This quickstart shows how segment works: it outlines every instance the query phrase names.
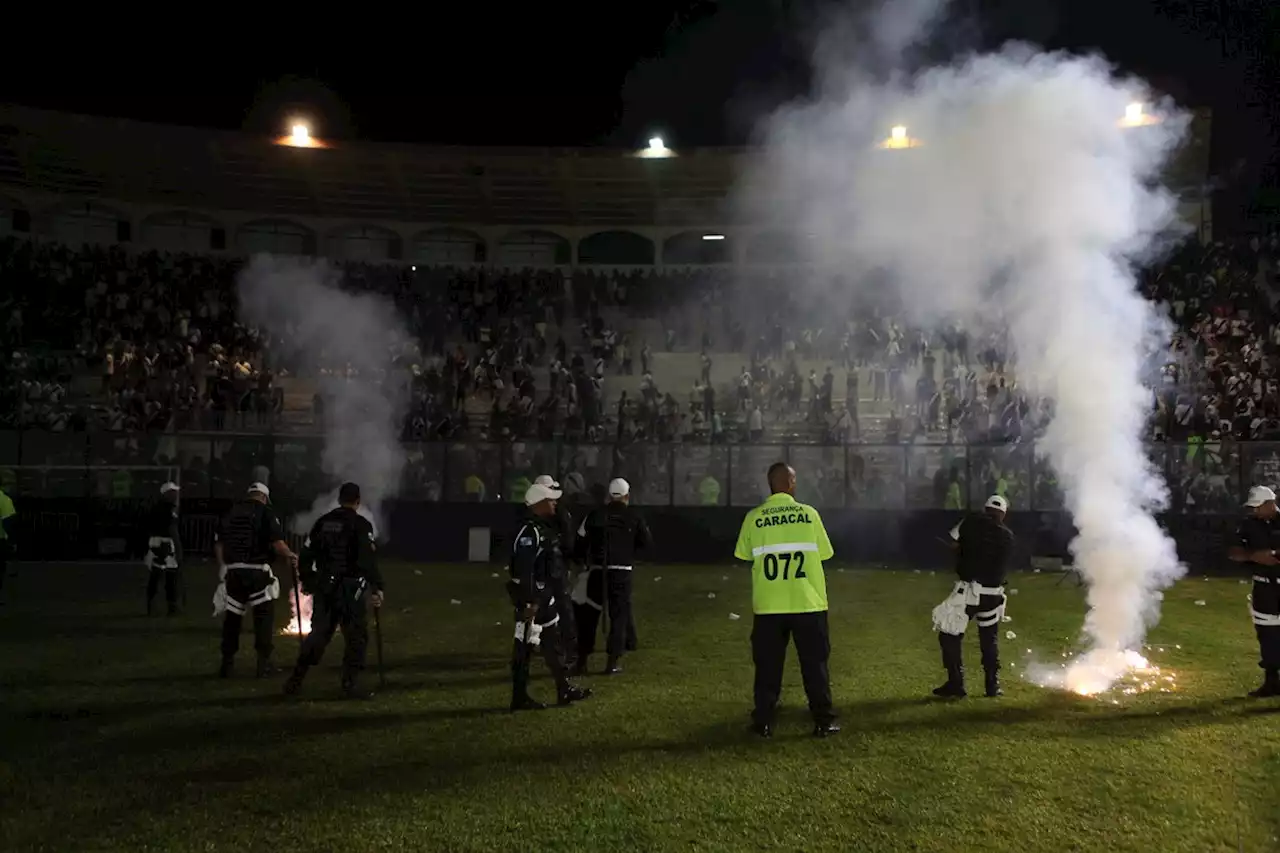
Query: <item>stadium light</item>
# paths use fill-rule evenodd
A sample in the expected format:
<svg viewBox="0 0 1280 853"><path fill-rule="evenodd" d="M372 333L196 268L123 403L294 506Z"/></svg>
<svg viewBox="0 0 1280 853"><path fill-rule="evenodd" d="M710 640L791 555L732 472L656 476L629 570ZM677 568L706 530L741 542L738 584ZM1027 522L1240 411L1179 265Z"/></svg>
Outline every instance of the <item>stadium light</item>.
<svg viewBox="0 0 1280 853"><path fill-rule="evenodd" d="M907 127L904 125L896 125L891 128L889 137L881 142L879 147L886 149L904 149L916 147L920 146L920 141L909 136Z"/></svg>
<svg viewBox="0 0 1280 853"><path fill-rule="evenodd" d="M726 239L725 235L721 234L705 234L702 236L702 240L707 241L722 241Z"/></svg>

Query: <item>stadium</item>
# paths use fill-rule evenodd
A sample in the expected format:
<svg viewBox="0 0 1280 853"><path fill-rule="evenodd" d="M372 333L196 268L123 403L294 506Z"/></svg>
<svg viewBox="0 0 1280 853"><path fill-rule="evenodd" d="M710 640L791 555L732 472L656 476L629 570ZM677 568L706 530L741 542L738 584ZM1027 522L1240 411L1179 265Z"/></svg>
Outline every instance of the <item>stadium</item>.
<svg viewBox="0 0 1280 853"><path fill-rule="evenodd" d="M1274 241L1215 234L1208 193L1211 114L1201 110L1165 176L1190 239L1138 279L1144 298L1171 306L1182 345L1162 364L1170 386L1154 390L1146 449L1172 494L1161 521L1191 574L1167 590L1138 672L1098 696L1051 691L1019 679L1025 669L1076 655L1086 593L1068 555L1073 526L1056 477L1039 451L1041 403L1021 392L1003 343L958 329L923 329L877 305L874 325L773 299L765 316L747 308L781 283L819 277L786 222L743 220L730 202L751 151L683 148L655 137L636 150L435 148L317 139L300 123L272 138L4 106L0 111L0 272L5 310L0 486L18 509L0 630L4 744L0 749L0 846L7 850L451 850L1028 850L1273 849L1280 831L1278 705L1237 699L1255 682L1246 572L1225 557L1250 485L1275 483L1280 464L1280 400L1275 390ZM379 628L380 691L370 704L339 703L323 676L291 702L272 680L214 678L216 631L205 610L218 582L214 530L249 483L269 485L272 507L287 524L346 479L325 453L343 382L407 388L395 427L405 463L382 508L379 551L389 595ZM592 701L528 716L506 712L513 617L502 588L529 487L544 473L564 484L564 501L590 508L619 477L654 534L634 580L639 648L618 677L594 676ZM770 496L765 471L778 461L795 469L797 498L821 510L837 556L830 566L832 688L845 730L837 740L808 739L791 666L775 739L749 738L751 584L732 554L744 513ZM950 553L937 539L994 494L1006 497L1017 542L1005 647L1007 696L942 704L928 695L939 666L926 615L950 587ZM347 291L376 296L402 317L413 340L388 374L374 376L343 358L302 363L238 312L237 280L254 255L328 260ZM182 608L169 619L145 616L142 523L166 482L181 486ZM286 661L298 639L279 612L276 657ZM885 128L887 149L905 137L909 128ZM289 526L295 552L306 531Z"/></svg>

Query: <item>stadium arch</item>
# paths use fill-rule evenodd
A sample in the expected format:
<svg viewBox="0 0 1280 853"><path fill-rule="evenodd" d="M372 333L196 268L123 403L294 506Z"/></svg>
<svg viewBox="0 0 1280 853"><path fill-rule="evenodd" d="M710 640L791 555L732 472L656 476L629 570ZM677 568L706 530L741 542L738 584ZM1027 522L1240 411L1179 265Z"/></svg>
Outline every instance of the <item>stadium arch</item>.
<svg viewBox="0 0 1280 853"><path fill-rule="evenodd" d="M202 253L225 248L225 227L206 214L185 210L171 210L154 213L145 217L140 224L140 240L149 247L168 251Z"/></svg>
<svg viewBox="0 0 1280 853"><path fill-rule="evenodd" d="M244 223L238 228L236 236L236 249L245 254L265 253L287 255L314 255L316 251L316 237L315 232L303 224L287 219L261 219Z"/></svg>
<svg viewBox="0 0 1280 853"><path fill-rule="evenodd" d="M520 229L508 233L497 241L497 265L505 267L545 267L572 264L573 247L569 239L555 232L539 229Z"/></svg>
<svg viewBox="0 0 1280 853"><path fill-rule="evenodd" d="M662 264L667 265L706 265L727 264L732 262L735 240L733 236L715 230L680 231L665 238L662 245Z"/></svg>
<svg viewBox="0 0 1280 853"><path fill-rule="evenodd" d="M96 245L109 245L131 241L131 222L128 216L120 209L92 201L75 201L56 204L46 211L51 234L57 241L73 248L87 244Z"/></svg>
<svg viewBox="0 0 1280 853"><path fill-rule="evenodd" d="M325 242L325 255L336 260L351 261L400 261L403 253L403 238L396 231L383 226L361 223L356 223L332 229L328 232Z"/></svg>
<svg viewBox="0 0 1280 853"><path fill-rule="evenodd" d="M427 265L448 265L484 263L487 257L487 242L481 234L466 228L450 227L439 227L419 231L412 237L410 258L416 263Z"/></svg>
<svg viewBox="0 0 1280 853"><path fill-rule="evenodd" d="M580 240L577 247L577 263L587 265L607 265L612 266L635 265L654 265L656 258L656 245L654 241L636 232L624 230L607 230L589 234Z"/></svg>

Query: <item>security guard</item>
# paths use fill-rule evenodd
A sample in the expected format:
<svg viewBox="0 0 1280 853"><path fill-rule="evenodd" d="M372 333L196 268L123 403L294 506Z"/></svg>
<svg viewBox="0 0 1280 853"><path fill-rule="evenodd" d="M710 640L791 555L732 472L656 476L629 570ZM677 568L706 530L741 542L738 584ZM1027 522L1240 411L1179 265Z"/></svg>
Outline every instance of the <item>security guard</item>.
<svg viewBox="0 0 1280 853"><path fill-rule="evenodd" d="M1253 585L1251 599L1251 612L1260 649L1260 666L1264 671L1264 683L1248 695L1257 698L1280 696L1280 560L1275 549L1275 534L1280 523L1274 490L1264 486L1254 486L1250 491L1245 506L1253 511L1241 523L1237 531L1238 545L1230 549L1229 555L1233 561L1251 563L1253 568Z"/></svg>
<svg viewBox="0 0 1280 853"><path fill-rule="evenodd" d="M360 490L358 484L347 482L338 491L339 507L320 517L311 528L299 558L299 573L304 592L313 597L311 630L304 642L296 665L284 688L285 693L291 695L299 691L309 667L319 664L336 630L340 627L345 638L341 683L343 693L349 698L369 699L373 693L357 687L357 678L364 665L368 639L368 618L365 600L371 601L374 608L381 608L384 598L384 585L376 560L376 537L371 523L357 512L360 505Z"/></svg>
<svg viewBox="0 0 1280 853"><path fill-rule="evenodd" d="M168 616L176 615L178 604L179 570L182 559L182 549L179 531L178 499L181 491L176 483L167 482L160 487L160 500L149 514L146 522L148 539L143 565L149 570L147 589L147 616L154 614L153 605L163 576Z"/></svg>
<svg viewBox="0 0 1280 853"><path fill-rule="evenodd" d="M579 527L578 535L584 538L589 571L586 586L586 599L606 605L609 622L606 650L608 658L604 674L617 674L621 672L619 661L626 648L632 619L632 576L636 551L651 546L652 536L643 518L630 504L630 486L625 479L617 478L608 483L609 502L591 512ZM580 610L586 621L579 626L579 671L586 672L588 655L593 651L596 627L601 609L588 607Z"/></svg>
<svg viewBox="0 0 1280 853"><path fill-rule="evenodd" d="M556 504L555 517L558 536L557 546L563 572L555 578L556 584L555 593L557 612L560 617L559 630L565 657L565 664L571 672L579 670L578 638L576 624L574 603L571 596L568 568L575 551L574 545L576 527L566 501L557 500ZM544 474L536 477L533 483L558 491L562 490L559 482L549 475Z"/></svg>
<svg viewBox="0 0 1280 853"><path fill-rule="evenodd" d="M943 665L949 678L932 692L938 697L961 698L966 696L962 651L963 636L970 618L977 622L981 654L985 675L985 691L988 698L1002 695L999 681L998 630L1004 616L1007 602L1004 587L1014 548L1015 535L1003 524L1009 503L1000 494L987 498L982 513L969 515L950 531L951 546L956 553L956 569L959 579L951 595L933 611L934 628L938 633Z"/></svg>
<svg viewBox="0 0 1280 853"><path fill-rule="evenodd" d="M780 694L787 646L794 637L807 699L815 723L814 736L827 737L841 731L833 712L828 667L830 648L827 595L823 562L832 558L834 551L818 511L795 500L796 472L782 461L770 466L767 476L771 497L746 515L735 548L735 558L752 562L752 592L754 619L751 641L755 667L753 731L763 737L771 737Z"/></svg>
<svg viewBox="0 0 1280 853"><path fill-rule="evenodd" d="M265 484L256 481L250 486L245 499L235 504L221 522L215 537L214 550L219 569L221 582L214 597L215 616L225 612L221 644L222 660L219 676L225 678L230 676L238 649L242 618L246 610L252 609L257 653L257 677L263 677L276 672L269 661L273 648L274 602L279 596L279 582L270 567L273 554L285 558L296 571L297 557L286 545L280 520L267 505L269 490Z"/></svg>
<svg viewBox="0 0 1280 853"><path fill-rule="evenodd" d="M524 500L529 513L515 536L509 568L508 594L515 610L515 625L512 667L512 711L542 709L546 706L528 695L530 657L534 648L539 646L556 682L558 704L563 705L588 698L592 691L570 684L558 627L560 619L556 603L557 575L564 575L557 543L555 508L562 491L534 483L526 492Z"/></svg>

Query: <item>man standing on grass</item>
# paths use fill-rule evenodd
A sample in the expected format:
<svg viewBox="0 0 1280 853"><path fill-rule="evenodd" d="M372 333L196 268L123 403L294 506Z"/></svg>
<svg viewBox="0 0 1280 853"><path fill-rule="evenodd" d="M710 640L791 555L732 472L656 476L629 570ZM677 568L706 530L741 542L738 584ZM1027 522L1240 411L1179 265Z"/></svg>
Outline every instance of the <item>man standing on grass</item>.
<svg viewBox="0 0 1280 853"><path fill-rule="evenodd" d="M221 582L214 596L215 616L225 613L222 633L220 678L230 677L238 648L243 616L247 610L252 610L257 654L257 677L262 678L276 672L270 661L273 648L274 620L274 602L279 596L279 582L271 569L273 554L285 558L296 572L297 559L284 540L283 528L278 518L268 505L269 488L260 481L250 485L246 498L235 504L221 522L215 537L214 550Z"/></svg>
<svg viewBox="0 0 1280 853"><path fill-rule="evenodd" d="M1251 563L1253 568L1253 585L1251 599L1251 612L1260 649L1260 666L1264 671L1264 683L1248 695L1257 698L1280 696L1280 561L1275 550L1274 539L1279 518L1274 490L1264 486L1254 486L1250 491L1245 506L1251 509L1251 514L1241 522L1237 532L1238 544L1230 549L1229 556L1233 561Z"/></svg>
<svg viewBox="0 0 1280 853"><path fill-rule="evenodd" d="M566 502L557 500L555 518L558 535L557 548L559 552L559 563L563 570L556 579L555 597L557 613L560 617L559 630L565 655L565 665L572 673L579 667L578 640L573 602L570 594L568 573L569 561L574 552L575 524ZM546 487L554 491L561 491L560 483L549 475L544 474L536 477L534 484Z"/></svg>
<svg viewBox="0 0 1280 853"><path fill-rule="evenodd" d="M546 485L534 484L526 490L525 499L528 514L515 536L509 568L508 594L514 608L515 625L512 667L512 711L539 710L546 706L528 695L530 659L534 648L540 648L556 683L558 704L565 705L588 698L592 691L570 684L558 627L561 618L557 611L556 590L562 586L563 566L559 552L555 510L562 491Z"/></svg>
<svg viewBox="0 0 1280 853"><path fill-rule="evenodd" d="M609 629L606 645L608 659L604 672L609 675L621 673L619 661L632 636L632 575L636 551L647 548L652 544L652 536L642 516L630 506L630 487L626 479L614 478L608 486L608 503L592 511L579 527L578 536L585 538L587 559L590 569L585 589L586 599L603 604L607 609ZM585 672L588 656L594 648L595 629L601 610L589 607L580 611L584 617L579 642L579 672Z"/></svg>
<svg viewBox="0 0 1280 853"><path fill-rule="evenodd" d="M180 490L176 483L167 482L160 487L160 501L152 510L147 520L147 548L143 563L149 570L147 589L147 616L153 615L154 602L163 577L168 616L177 614L178 600L179 574L182 554L179 526L178 501Z"/></svg>
<svg viewBox="0 0 1280 853"><path fill-rule="evenodd" d="M320 517L311 528L298 561L299 576L305 593L313 596L311 630L304 642L296 665L284 688L285 693L291 695L298 692L310 667L319 664L336 630L340 627L345 640L341 680L342 692L349 698L368 699L373 693L357 687L357 677L364 666L369 633L366 600L371 601L375 609L382 607L384 585L376 560L375 534L371 523L358 513L361 495L358 484L347 482L340 487L338 495L339 507Z"/></svg>
<svg viewBox="0 0 1280 853"><path fill-rule="evenodd" d="M751 639L755 667L753 731L761 737L771 738L781 689L785 657L790 638L794 637L807 699L815 723L813 734L821 738L841 731L833 712L828 667L830 648L827 596L823 562L832 558L834 551L818 511L795 500L796 474L791 467L779 461L769 468L767 476L771 496L745 517L734 553L738 559L752 562L753 629Z"/></svg>
<svg viewBox="0 0 1280 853"><path fill-rule="evenodd" d="M934 628L938 633L943 665L947 673L947 682L933 690L934 695L945 698L962 698L966 696L962 647L964 633L970 618L977 622L981 655L985 676L985 691L988 698L1003 695L999 682L998 632L1005 613L1007 599L1004 588L1015 539L1014 534L1003 524L1009 503L1000 494L988 497L982 513L966 517L950 531L951 547L956 553L956 569L959 579L950 596L933 611Z"/></svg>

